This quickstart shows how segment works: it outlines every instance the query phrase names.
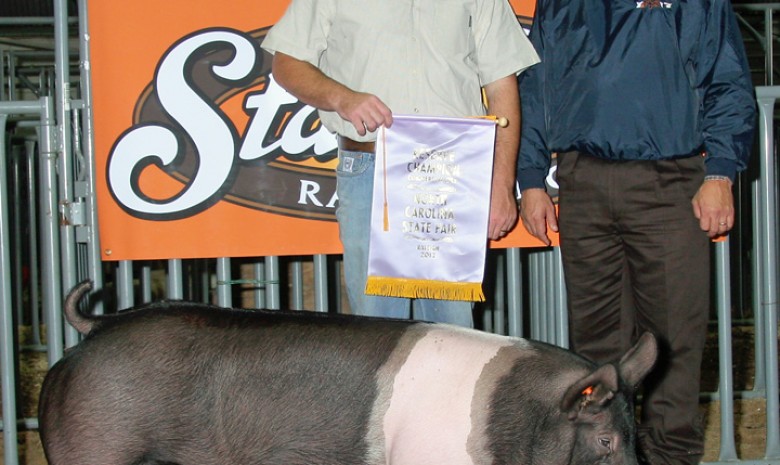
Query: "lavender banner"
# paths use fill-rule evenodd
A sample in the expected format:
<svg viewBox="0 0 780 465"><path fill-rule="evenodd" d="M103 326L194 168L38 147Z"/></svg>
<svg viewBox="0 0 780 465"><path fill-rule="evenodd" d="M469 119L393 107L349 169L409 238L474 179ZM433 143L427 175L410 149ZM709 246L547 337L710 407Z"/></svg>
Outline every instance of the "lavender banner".
<svg viewBox="0 0 780 465"><path fill-rule="evenodd" d="M453 300L484 300L482 285L486 248L495 136L495 121L479 118L453 118L395 115L392 128L381 128L378 135L369 258L369 276L366 292L371 294L415 298L433 298Z"/></svg>

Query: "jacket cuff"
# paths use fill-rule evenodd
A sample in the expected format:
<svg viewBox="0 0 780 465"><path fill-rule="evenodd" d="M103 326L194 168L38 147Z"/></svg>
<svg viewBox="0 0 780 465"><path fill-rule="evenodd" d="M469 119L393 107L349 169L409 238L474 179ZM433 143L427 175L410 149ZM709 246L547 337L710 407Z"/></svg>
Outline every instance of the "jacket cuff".
<svg viewBox="0 0 780 465"><path fill-rule="evenodd" d="M518 170L517 175L517 179L520 192L529 188L540 188L545 189L545 178L548 174L547 170L530 168L528 169Z"/></svg>
<svg viewBox="0 0 780 465"><path fill-rule="evenodd" d="M705 162L706 176L726 176L733 182L735 181L737 169L736 164L732 161L727 159L706 157Z"/></svg>

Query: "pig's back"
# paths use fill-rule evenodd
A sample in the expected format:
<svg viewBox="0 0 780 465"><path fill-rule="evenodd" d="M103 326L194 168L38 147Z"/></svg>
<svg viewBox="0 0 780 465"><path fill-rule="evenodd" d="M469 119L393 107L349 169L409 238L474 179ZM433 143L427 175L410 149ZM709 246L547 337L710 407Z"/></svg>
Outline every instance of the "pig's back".
<svg viewBox="0 0 780 465"><path fill-rule="evenodd" d="M160 462L274 464L319 463L363 464L368 453L366 440L368 424L377 394L377 374L409 327L419 323L300 312L227 310L189 304L170 310L155 306L115 318L103 318L99 328L66 355L50 372L41 401L59 404L59 409L41 408L76 420L96 436L96 447L124 442L129 450L165 450L168 455L157 458ZM143 431L143 442L130 431ZM69 463L87 463L84 456ZM204 456L203 443L213 452ZM174 446L166 438L178 438ZM104 450L104 458L115 453Z"/></svg>

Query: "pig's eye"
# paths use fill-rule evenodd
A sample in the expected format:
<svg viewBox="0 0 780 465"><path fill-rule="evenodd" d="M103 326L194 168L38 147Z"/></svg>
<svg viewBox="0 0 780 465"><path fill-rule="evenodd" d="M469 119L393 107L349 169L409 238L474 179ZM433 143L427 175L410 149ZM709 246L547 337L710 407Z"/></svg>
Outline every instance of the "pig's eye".
<svg viewBox="0 0 780 465"><path fill-rule="evenodd" d="M611 442L609 438L599 438L598 441L600 446L604 447L605 448L609 451L611 452Z"/></svg>

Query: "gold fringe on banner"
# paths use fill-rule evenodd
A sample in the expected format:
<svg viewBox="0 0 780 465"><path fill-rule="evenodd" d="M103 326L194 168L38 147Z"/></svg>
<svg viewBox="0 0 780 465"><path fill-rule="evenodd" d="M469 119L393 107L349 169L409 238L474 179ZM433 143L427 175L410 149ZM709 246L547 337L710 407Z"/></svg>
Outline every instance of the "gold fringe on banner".
<svg viewBox="0 0 780 465"><path fill-rule="evenodd" d="M482 288L482 283L452 282L432 280L368 276L365 292L370 295L374 295L409 298L418 298L483 302L485 298Z"/></svg>

